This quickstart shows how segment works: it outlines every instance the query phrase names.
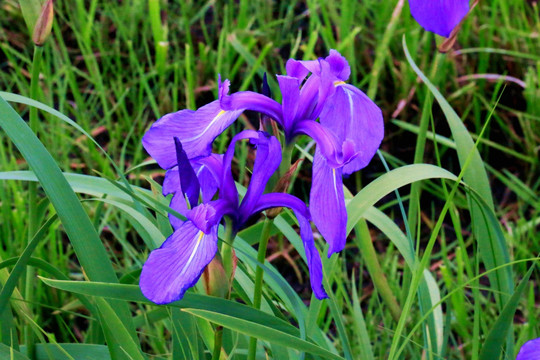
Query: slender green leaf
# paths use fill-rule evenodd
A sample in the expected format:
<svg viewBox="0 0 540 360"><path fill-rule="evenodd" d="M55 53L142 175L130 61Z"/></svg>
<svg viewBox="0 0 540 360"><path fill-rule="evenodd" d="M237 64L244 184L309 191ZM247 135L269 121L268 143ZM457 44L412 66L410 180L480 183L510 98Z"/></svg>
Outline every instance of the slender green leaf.
<svg viewBox="0 0 540 360"><path fill-rule="evenodd" d="M511 328L514 318L515 312L521 300L523 292L528 285L528 281L536 265L537 264L533 264L520 283L517 287L490 330L482 346L480 354L480 360L493 360L499 358L508 333ZM512 358L514 354L508 354L507 358Z"/></svg>
<svg viewBox="0 0 540 360"><path fill-rule="evenodd" d="M18 260L8 279L0 292L0 309L3 309L7 305L12 293L16 286L18 281L24 270L33 252L39 243L45 236L50 226L57 220L57 216L53 215L38 231L27 246Z"/></svg>
<svg viewBox="0 0 540 360"><path fill-rule="evenodd" d="M2 97L0 103L0 125L22 154L39 180L41 185L55 208L80 262L88 277L93 280L112 282L118 281L108 255L96 231L75 194L54 160L43 145L29 127ZM132 337L136 338L135 330L131 323L131 318L127 304L120 302L114 302L114 307L121 319L128 328ZM110 343L112 352L116 351L117 347L114 343ZM119 357L123 358L122 354L118 353Z"/></svg>
<svg viewBox="0 0 540 360"><path fill-rule="evenodd" d="M444 97L422 72L411 57L403 37L403 46L408 62L416 73L424 82L436 99L444 113L455 142L460 164L463 168L468 158L471 153L470 165L465 169L463 178L466 183L483 198L489 209L493 212L494 206L489 181L483 161L467 129L457 114ZM504 239L493 235L493 230L485 220L484 210L469 197L473 232L478 243L481 256L488 269L492 269L510 261L509 253ZM512 271L511 267L505 267L498 271L490 274L490 281L500 293L498 297L500 306L504 305L504 299L512 293L513 286ZM494 226L500 227L500 223Z"/></svg>
<svg viewBox="0 0 540 360"><path fill-rule="evenodd" d="M231 301L215 297L187 292L182 300L167 305L168 307L185 308L192 308L218 312L235 317L241 317L249 321L261 323L280 331L285 332L294 336L299 336L299 329L282 320L264 312L256 310L251 307ZM128 301L138 302L148 304L154 304L142 295L139 286L135 285L93 282L52 280L54 279L40 278L48 285L63 290L88 295Z"/></svg>
<svg viewBox="0 0 540 360"><path fill-rule="evenodd" d="M137 360L144 360L146 359L141 350L139 345L138 338L133 338L115 311L107 301L100 297L96 297L95 300L98 306L99 312L102 319L102 324L108 328L117 344L119 344L120 348L128 355L130 359Z"/></svg>
<svg viewBox="0 0 540 360"><path fill-rule="evenodd" d="M343 358L324 349L314 344L301 339L297 337L262 324L246 320L240 317L236 317L206 310L186 308L182 310L194 315L231 329L249 336L255 337L262 340L288 347L311 354L323 356L327 359L338 359L342 360Z"/></svg>
<svg viewBox="0 0 540 360"><path fill-rule="evenodd" d="M443 178L455 181L457 177L448 171L437 166L425 164L415 164L401 167L386 173L370 183L359 192L347 205L348 220L347 227L348 234L367 210L381 199L388 194L401 187L412 183L418 181L429 179Z"/></svg>
<svg viewBox="0 0 540 360"><path fill-rule="evenodd" d="M0 357L1 359L12 360L30 360L27 356L20 352L4 344L0 343Z"/></svg>
<svg viewBox="0 0 540 360"><path fill-rule="evenodd" d="M69 360L73 359L78 360L111 360L107 346L104 345L88 344L57 343L53 344L46 343L48 344L36 344L36 360L51 360L50 354L52 355L54 360ZM23 346L21 350L26 350ZM69 357L65 354L69 354Z"/></svg>

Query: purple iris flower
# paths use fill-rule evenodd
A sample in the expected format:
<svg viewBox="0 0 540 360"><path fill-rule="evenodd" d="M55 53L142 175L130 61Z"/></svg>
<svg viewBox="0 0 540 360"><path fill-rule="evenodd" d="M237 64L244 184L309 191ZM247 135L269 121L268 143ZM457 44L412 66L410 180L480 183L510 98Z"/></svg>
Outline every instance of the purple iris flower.
<svg viewBox="0 0 540 360"><path fill-rule="evenodd" d="M342 178L366 166L374 155L384 136L382 111L365 94L355 87L344 82L350 77L350 68L345 58L333 49L327 58L310 61L297 61L291 58L286 65L287 75L277 76L282 96L282 105L263 94L246 91L229 95L229 81L219 82L219 99L195 111L185 110L166 115L153 125L143 138L143 144L152 157L164 168L170 168L175 162L169 155L175 146L172 137L179 137L189 159L210 155L212 141L225 129L236 120L243 111L250 110L259 112L276 121L283 129L287 143L292 144L298 135L308 135L317 142L312 173L313 182L310 195L310 207L313 221L329 245L328 256L343 249L345 245L347 216L344 198Z"/></svg>
<svg viewBox="0 0 540 360"><path fill-rule="evenodd" d="M158 304L170 303L181 299L186 291L197 282L205 268L217 253L218 227L224 215L230 217L235 230L240 229L250 217L266 209L276 207L287 207L293 210L298 220L310 274L311 286L317 298L321 299L328 297L322 285L322 265L320 256L315 246L310 223L310 214L305 204L299 199L291 195L282 193L271 193L263 194L267 182L279 166L281 159L281 147L279 141L268 133L246 130L233 137L226 153L222 156L211 154L206 157L189 160L186 149L178 138L173 138L175 149L167 163L171 165L164 183L164 194L175 192L170 206L186 217L185 221L178 219L172 221L175 231L163 244L160 248L152 251L143 267L140 280L140 286L143 293L150 300ZM231 170L231 166L236 142L248 138L257 150L252 176L244 198L240 201ZM218 192L217 200L211 199Z"/></svg>
<svg viewBox="0 0 540 360"><path fill-rule="evenodd" d="M540 359L540 338L536 338L525 343L521 348L517 356L516 360L536 360Z"/></svg>
<svg viewBox="0 0 540 360"><path fill-rule="evenodd" d="M452 31L468 13L469 9L469 0L409 0L410 10L413 17L423 28L444 37L449 37Z"/></svg>

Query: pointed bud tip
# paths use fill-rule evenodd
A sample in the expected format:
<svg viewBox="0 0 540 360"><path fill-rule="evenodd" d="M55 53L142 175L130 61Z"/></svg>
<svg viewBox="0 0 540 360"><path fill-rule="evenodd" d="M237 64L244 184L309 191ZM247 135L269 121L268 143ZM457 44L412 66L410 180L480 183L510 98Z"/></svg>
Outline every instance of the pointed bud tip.
<svg viewBox="0 0 540 360"><path fill-rule="evenodd" d="M42 7L41 12L37 21L35 25L32 40L36 46L43 46L43 45L49 36L51 32L54 19L54 15L53 0L47 0Z"/></svg>
<svg viewBox="0 0 540 360"><path fill-rule="evenodd" d="M224 268L221 260L219 256L217 256L208 264L203 273L203 283L205 291L208 295L216 297L225 298L229 290L229 282Z"/></svg>

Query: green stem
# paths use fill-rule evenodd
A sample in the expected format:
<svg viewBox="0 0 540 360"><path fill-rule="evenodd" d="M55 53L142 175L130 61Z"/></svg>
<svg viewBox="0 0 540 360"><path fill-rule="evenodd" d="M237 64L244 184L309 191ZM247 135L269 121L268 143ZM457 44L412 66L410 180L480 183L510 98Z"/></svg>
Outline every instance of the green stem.
<svg viewBox="0 0 540 360"><path fill-rule="evenodd" d="M233 272L234 268L233 259L233 243L236 233L231 218L227 216L225 218L225 232L221 248L221 254L223 266L228 280L229 278L229 284L227 294L227 298L231 298L230 297L234 275ZM221 356L223 331L223 327L218 325L215 330L214 337L214 346L212 356L212 360L219 360Z"/></svg>
<svg viewBox="0 0 540 360"><path fill-rule="evenodd" d="M401 309L390 287L379 263L377 257L366 222L362 218L355 227L357 244L363 257L365 263L371 278L384 303L388 306L392 316L395 321L399 321L401 314Z"/></svg>
<svg viewBox="0 0 540 360"><path fill-rule="evenodd" d="M216 328L214 336L214 347L212 356L212 360L219 360L221 355L222 342L223 332L223 327L219 325Z"/></svg>
<svg viewBox="0 0 540 360"><path fill-rule="evenodd" d="M263 227L259 243L258 253L257 260L260 264L264 264L266 256L266 252L271 228L273 224L273 219L266 218ZM262 284L264 272L262 267L258 266L256 269L254 289L253 308L260 309L262 300ZM248 360L255 360L256 354L257 342L257 338L252 337L249 344L248 351Z"/></svg>
<svg viewBox="0 0 540 360"><path fill-rule="evenodd" d="M29 183L28 198L29 204L28 213L28 242L30 242L37 230L37 183L33 182ZM37 100L39 87L39 77L42 55L42 48L35 45L31 72L30 95L30 99ZM34 295L34 268L29 266L26 270L25 281L25 286L24 297L31 312ZM36 355L35 352L35 340L33 330L29 324L25 326L24 333L25 342L28 350L28 355L30 359L34 359ZM39 127L37 108L30 106L29 121L29 125L33 132L37 134Z"/></svg>
<svg viewBox="0 0 540 360"><path fill-rule="evenodd" d="M221 249L221 253L223 265L226 275L230 282L229 289L229 295L232 283L233 273L233 256L232 247L235 236L234 227L231 219L227 215L225 218L225 233Z"/></svg>
<svg viewBox="0 0 540 360"><path fill-rule="evenodd" d="M290 169L291 165L292 153L294 149L295 145L294 141L290 143L285 145L282 151L282 160L280 164L279 170L279 174L280 178L282 176Z"/></svg>

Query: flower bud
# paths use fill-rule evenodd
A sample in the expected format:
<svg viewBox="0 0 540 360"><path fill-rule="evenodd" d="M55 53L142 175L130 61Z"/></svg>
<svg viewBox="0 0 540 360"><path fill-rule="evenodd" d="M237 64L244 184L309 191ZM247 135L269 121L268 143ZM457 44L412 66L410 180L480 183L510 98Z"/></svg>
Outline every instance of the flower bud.
<svg viewBox="0 0 540 360"><path fill-rule="evenodd" d="M226 298L228 291L229 293L230 282L227 276L220 257L219 255L216 255L212 261L208 264L203 273L203 282L205 291L208 295L222 298Z"/></svg>
<svg viewBox="0 0 540 360"><path fill-rule="evenodd" d="M37 21L35 25L32 39L36 46L42 46L51 33L54 17L53 0L47 0L43 6L41 12Z"/></svg>

